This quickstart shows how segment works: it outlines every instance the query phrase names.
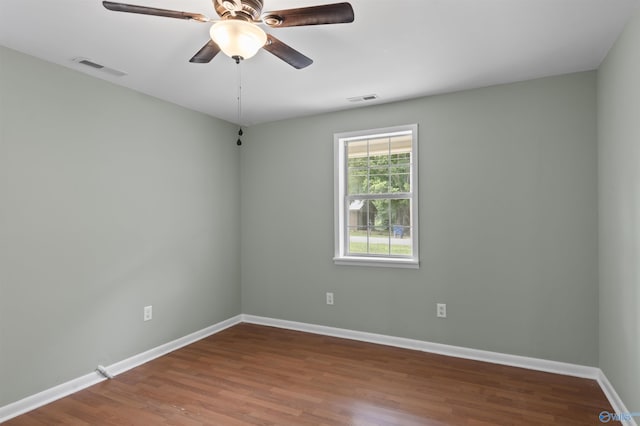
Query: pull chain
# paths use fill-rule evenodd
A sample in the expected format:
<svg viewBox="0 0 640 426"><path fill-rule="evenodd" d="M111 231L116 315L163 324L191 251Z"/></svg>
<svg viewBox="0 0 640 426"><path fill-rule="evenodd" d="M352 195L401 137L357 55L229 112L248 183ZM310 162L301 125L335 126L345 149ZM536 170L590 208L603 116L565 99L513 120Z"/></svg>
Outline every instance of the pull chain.
<svg viewBox="0 0 640 426"><path fill-rule="evenodd" d="M237 61L238 77L238 81L237 104L237 120L239 127L237 143L238 147L242 145L242 142L240 138L243 134L243 131L241 125L242 99L242 81L241 68L240 61Z"/></svg>

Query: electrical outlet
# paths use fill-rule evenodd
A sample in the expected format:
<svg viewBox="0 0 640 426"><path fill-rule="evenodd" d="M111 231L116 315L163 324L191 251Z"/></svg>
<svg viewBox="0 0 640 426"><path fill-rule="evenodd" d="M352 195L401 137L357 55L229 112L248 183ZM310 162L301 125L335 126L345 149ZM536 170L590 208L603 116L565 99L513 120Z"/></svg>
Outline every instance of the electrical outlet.
<svg viewBox="0 0 640 426"><path fill-rule="evenodd" d="M327 292L326 295L326 304L329 305L333 305L334 303L334 294L331 292Z"/></svg>
<svg viewBox="0 0 640 426"><path fill-rule="evenodd" d="M152 307L151 305L149 306L145 306L143 309L143 319L144 321L148 321L152 319Z"/></svg>
<svg viewBox="0 0 640 426"><path fill-rule="evenodd" d="M442 303L437 303L437 317L441 318L445 318L447 317L446 308L446 304Z"/></svg>

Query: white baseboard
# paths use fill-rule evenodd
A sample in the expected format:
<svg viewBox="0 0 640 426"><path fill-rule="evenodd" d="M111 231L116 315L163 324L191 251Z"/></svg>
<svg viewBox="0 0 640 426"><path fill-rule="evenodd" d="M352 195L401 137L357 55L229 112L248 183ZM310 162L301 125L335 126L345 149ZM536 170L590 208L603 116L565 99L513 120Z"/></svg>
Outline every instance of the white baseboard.
<svg viewBox="0 0 640 426"><path fill-rule="evenodd" d="M310 324L243 314L241 317L243 322L258 324L343 338L385 345L462 358L547 372L597 380L600 370L596 367L586 366L522 356L506 354L424 341L345 329Z"/></svg>
<svg viewBox="0 0 640 426"><path fill-rule="evenodd" d="M597 381L613 408L613 414L622 415L621 423L625 426L638 426L632 418L626 420L624 414L629 413L619 396L600 368L548 360L468 348L405 338L304 323L258 316L241 314L242 322L269 326L312 333L379 344L468 359L564 375L590 379Z"/></svg>
<svg viewBox="0 0 640 426"><path fill-rule="evenodd" d="M0 408L0 423L1 423L25 413L45 405L98 383L107 379L96 372L92 372L87 374L30 396L9 404Z"/></svg>
<svg viewBox="0 0 640 426"><path fill-rule="evenodd" d="M613 408L613 414L617 413L621 417L619 420L623 426L638 426L634 418L626 407L624 403L617 393L612 385L604 374L600 369L597 379L600 386ZM639 413L632 413L637 416ZM626 413L629 416L625 416Z"/></svg>
<svg viewBox="0 0 640 426"><path fill-rule="evenodd" d="M87 374L12 403L0 408L0 423L40 407L98 383L107 379L96 371ZM113 364L105 368L111 375L115 376L168 353L226 329L241 322L241 314L180 338Z"/></svg>
<svg viewBox="0 0 640 426"><path fill-rule="evenodd" d="M629 413L619 396L600 368L501 353L391 336L298 322L251 315L241 314L175 340L113 364L106 367L107 372L115 376L164 355L242 322L268 326L373 343L474 360L596 380L612 406L614 413L620 414ZM96 384L106 379L96 371L82 376L0 408L0 423ZM621 423L625 426L638 426L633 418L628 419L622 418Z"/></svg>
<svg viewBox="0 0 640 426"><path fill-rule="evenodd" d="M106 368L109 373L115 376L159 357L212 335L241 322L241 315L236 316L228 319L165 344L159 346L111 365Z"/></svg>

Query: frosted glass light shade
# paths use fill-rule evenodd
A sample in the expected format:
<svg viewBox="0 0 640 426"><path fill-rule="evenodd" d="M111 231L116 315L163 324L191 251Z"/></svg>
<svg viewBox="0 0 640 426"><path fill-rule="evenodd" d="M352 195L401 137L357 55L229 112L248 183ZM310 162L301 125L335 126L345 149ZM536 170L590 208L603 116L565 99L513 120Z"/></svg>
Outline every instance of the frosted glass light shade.
<svg viewBox="0 0 640 426"><path fill-rule="evenodd" d="M255 55L260 48L266 43L267 37L264 31L256 25L246 21L231 19L227 19L215 23L210 30L210 35L212 39L226 55L233 58L238 57L243 59L247 59Z"/></svg>

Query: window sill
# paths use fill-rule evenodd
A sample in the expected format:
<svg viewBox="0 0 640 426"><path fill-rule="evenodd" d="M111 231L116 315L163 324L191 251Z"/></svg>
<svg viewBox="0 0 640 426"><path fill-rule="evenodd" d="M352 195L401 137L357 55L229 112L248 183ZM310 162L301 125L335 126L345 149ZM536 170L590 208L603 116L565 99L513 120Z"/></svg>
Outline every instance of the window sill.
<svg viewBox="0 0 640 426"><path fill-rule="evenodd" d="M336 265L360 266L386 267L395 268L400 268L419 269L419 261L414 259L398 258L385 258L371 257L349 256L343 256L341 257L334 257L333 260Z"/></svg>

